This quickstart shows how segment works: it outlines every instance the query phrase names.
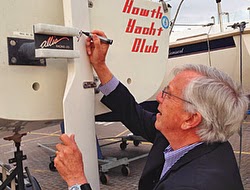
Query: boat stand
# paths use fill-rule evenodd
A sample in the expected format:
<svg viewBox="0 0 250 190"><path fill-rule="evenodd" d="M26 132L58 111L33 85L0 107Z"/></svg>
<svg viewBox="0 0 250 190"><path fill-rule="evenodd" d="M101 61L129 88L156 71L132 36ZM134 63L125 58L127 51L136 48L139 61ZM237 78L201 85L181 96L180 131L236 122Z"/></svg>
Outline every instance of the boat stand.
<svg viewBox="0 0 250 190"><path fill-rule="evenodd" d="M53 153L55 155L50 156L50 160L49 167L50 171L57 171L56 167L54 165L54 159L56 156L56 151L48 146L52 144L45 144L37 143L38 147L44 148L45 149Z"/></svg>
<svg viewBox="0 0 250 190"><path fill-rule="evenodd" d="M23 163L22 161L27 159L26 155L23 155L23 151L20 150L21 140L21 138L27 133L22 134L16 133L12 136L4 138L4 140L13 140L15 144L16 150L14 153L14 158L10 159L9 158L9 163L16 163L16 168L11 172L9 176L5 179L0 187L1 190L7 187L8 184L12 182L11 181L15 179L16 175L17 176L18 184L18 190L24 190L24 182L23 167Z"/></svg>
<svg viewBox="0 0 250 190"><path fill-rule="evenodd" d="M15 163L16 163L14 169L7 165L1 163L2 171L2 175L3 181L0 186L0 190L8 189L15 190L25 190L29 188L31 190L41 190L41 189L37 181L33 178L31 176L27 167L25 167L26 173L29 180L28 185L26 182L25 177L23 170L23 160L27 160L27 156L23 154L23 150L20 150L21 142L21 138L27 134L25 133L22 134L16 133L12 136L4 138L4 140L13 140L15 144L16 150L14 153L14 158L8 160L10 164ZM11 187L7 186L11 183ZM8 171L9 175L7 177L7 173ZM16 179L17 181L17 186L16 183Z"/></svg>
<svg viewBox="0 0 250 190"><path fill-rule="evenodd" d="M126 136L101 138L97 140L98 159L99 167L100 179L101 183L105 185L109 183L109 177L107 173L110 169L120 166L122 166L121 168L121 172L123 176L129 176L130 174L129 163L146 157L148 156L148 153L144 154L131 158L130 159L126 157L120 159L114 158L116 157L104 158L102 155L102 153L100 148L106 146L117 143L120 143L120 147L121 151L126 149L128 144L127 141L133 141L134 146L138 146L142 142L146 142L146 140L140 136L132 135L128 135ZM118 140L108 143L101 145L100 146L98 140L108 140L110 139L111 140L118 139Z"/></svg>
<svg viewBox="0 0 250 190"><path fill-rule="evenodd" d="M119 166L123 166L121 168L121 172L123 176L129 176L130 174L129 163L136 160L144 158L148 156L148 153L131 158L130 159L126 157L118 159L114 157L110 157L106 158L102 155L101 147L107 146L113 144L119 143L120 141L120 147L121 151L126 149L128 144L127 141L133 141L134 146L138 146L142 142L146 142L146 140L140 136L132 135L126 135L128 136L112 137L108 137L97 139L96 137L97 149L98 159L99 171L100 179L101 183L105 185L109 183L109 178L108 174L107 174L110 169L115 168ZM56 151L48 146L50 144L45 144L37 143L38 146L47 150L55 154L57 152ZM54 161L55 155L51 156L50 157L49 169L52 171L57 171L54 165ZM117 141L112 142L100 145L99 144L99 140L110 140L108 139L112 140L117 139ZM64 133L64 130L62 126L62 133Z"/></svg>

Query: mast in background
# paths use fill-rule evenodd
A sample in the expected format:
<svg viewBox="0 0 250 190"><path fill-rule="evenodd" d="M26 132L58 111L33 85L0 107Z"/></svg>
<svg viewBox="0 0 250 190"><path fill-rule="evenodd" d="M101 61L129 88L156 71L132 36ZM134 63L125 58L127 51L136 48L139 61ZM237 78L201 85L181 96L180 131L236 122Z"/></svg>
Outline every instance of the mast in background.
<svg viewBox="0 0 250 190"><path fill-rule="evenodd" d="M221 4L221 0L216 0L218 13L218 19L220 27L220 31L223 32L224 31L223 27L222 16L223 12L222 14Z"/></svg>

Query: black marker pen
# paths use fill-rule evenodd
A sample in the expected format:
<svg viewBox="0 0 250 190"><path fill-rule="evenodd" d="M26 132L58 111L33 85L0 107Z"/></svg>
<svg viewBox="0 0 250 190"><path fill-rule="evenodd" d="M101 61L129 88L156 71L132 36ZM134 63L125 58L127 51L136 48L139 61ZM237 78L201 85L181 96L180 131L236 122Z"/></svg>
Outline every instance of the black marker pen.
<svg viewBox="0 0 250 190"><path fill-rule="evenodd" d="M112 45L113 41L114 40L110 39L97 35L97 36L100 40L101 41L108 44ZM93 34L89 32L86 32L82 31L82 33L91 38L92 38Z"/></svg>

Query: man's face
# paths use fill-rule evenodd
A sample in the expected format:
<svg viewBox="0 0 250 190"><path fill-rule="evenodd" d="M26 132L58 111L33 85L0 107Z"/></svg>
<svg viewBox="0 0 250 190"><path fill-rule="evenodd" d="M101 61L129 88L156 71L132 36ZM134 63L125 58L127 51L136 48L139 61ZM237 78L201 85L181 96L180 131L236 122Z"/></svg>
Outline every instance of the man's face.
<svg viewBox="0 0 250 190"><path fill-rule="evenodd" d="M162 97L162 92L158 94L157 99L159 103L158 109L159 111L156 118L155 126L164 136L168 138L169 136L178 135L182 129L181 128L181 127L189 116L190 114L185 111L185 103L186 103L183 97L183 91L189 82L196 77L200 76L201 75L193 71L183 71L175 76L174 78L165 89L166 94L164 92Z"/></svg>

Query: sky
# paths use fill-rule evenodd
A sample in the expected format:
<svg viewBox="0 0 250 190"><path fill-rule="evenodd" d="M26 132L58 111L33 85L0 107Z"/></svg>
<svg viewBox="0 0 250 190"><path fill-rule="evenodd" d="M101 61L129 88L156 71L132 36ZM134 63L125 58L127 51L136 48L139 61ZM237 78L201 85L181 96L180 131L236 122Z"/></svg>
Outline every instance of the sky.
<svg viewBox="0 0 250 190"><path fill-rule="evenodd" d="M217 12L217 5L216 0L184 0L183 4L182 5L178 16L176 22L181 24L185 23L200 24L205 24L213 21L212 20L211 17L214 16L216 17L216 23L218 22L217 17L218 13ZM249 19L249 12L247 9L250 5L250 0L221 0L221 4L222 12L228 12L230 21L240 19L240 17L245 17L243 18ZM175 15L177 8L181 1L182 0L164 0L167 2L172 6L172 17ZM226 15L222 18L228 20L228 18Z"/></svg>

